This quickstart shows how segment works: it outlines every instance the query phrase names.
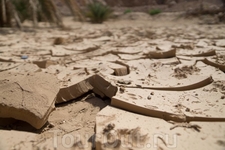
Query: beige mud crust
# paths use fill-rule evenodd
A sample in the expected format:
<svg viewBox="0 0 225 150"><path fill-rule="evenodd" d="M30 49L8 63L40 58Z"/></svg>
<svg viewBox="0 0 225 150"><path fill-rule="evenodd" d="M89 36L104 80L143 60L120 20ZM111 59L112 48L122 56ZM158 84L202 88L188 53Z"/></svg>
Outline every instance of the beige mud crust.
<svg viewBox="0 0 225 150"><path fill-rule="evenodd" d="M35 125L39 128L41 124L47 121L38 131L26 122L10 119L0 120L6 125L1 124L0 137L0 149L58 149L62 150L69 149L83 149L90 150L94 147L105 149L115 149L111 147L104 147L108 144L100 139L97 135L107 136L103 132L110 134L117 133L119 137L130 136L134 143L126 141L130 149L142 149L137 146L137 136L141 139L141 143L153 149L170 149L174 142L174 136L179 140L176 149L224 149L224 134L225 76L223 71L225 53L223 41L225 33L225 26L221 24L210 25L206 24L198 24L199 20L195 18L189 19L179 18L173 13L163 13L153 17L139 12L132 20L128 16L124 15L115 20L110 20L101 25L86 23L74 22L72 17L65 17L65 26L69 26L71 30L65 30L50 28L43 23L39 24L40 29L25 32L17 31L13 29L1 29L0 42L0 72L5 74L9 73L18 75L18 80L20 76L25 76L25 82L18 81L19 85L15 83L11 83L20 93L31 94L24 84L28 84L28 74L36 74L37 78L31 80L38 83L28 85L45 94L50 94L52 90L58 88L59 92L54 92L48 100L45 96L35 96L49 103L34 104L35 110L30 107L21 107L28 112L33 112L37 110L39 115L46 117L44 122ZM8 103L17 104L21 97L13 95L9 89L7 97ZM31 121L26 118L27 113L19 118L20 113L11 112L16 119L31 122L38 118L32 117ZM53 44L56 38L61 38L66 41L57 45ZM55 104L55 109L49 115L45 115L48 109L52 109ZM35 101L33 97L26 96L26 102ZM32 22L26 21L24 25L32 28ZM154 134L162 137L156 137L157 145L153 144ZM45 84L59 79L59 84ZM6 75L1 78L1 83L10 76ZM1 96L7 94L0 87ZM123 143L116 149L127 149L122 147ZM113 143L112 135L108 140ZM69 139L74 140L70 146ZM167 134L170 142L166 140ZM22 89L18 86L22 84ZM114 139L119 142L119 138ZM34 91L34 95L38 93Z"/></svg>

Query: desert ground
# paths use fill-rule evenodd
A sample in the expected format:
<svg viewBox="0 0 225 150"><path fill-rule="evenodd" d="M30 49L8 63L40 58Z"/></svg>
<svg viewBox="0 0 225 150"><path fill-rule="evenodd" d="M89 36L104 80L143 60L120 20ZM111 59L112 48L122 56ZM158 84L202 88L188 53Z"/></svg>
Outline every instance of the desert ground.
<svg viewBox="0 0 225 150"><path fill-rule="evenodd" d="M216 17L212 16L188 17L179 13L163 13L153 16L140 12L133 12L125 14L118 13L117 18L110 19L102 24L96 24L74 21L72 17L64 17L65 29L53 27L46 23L40 23L37 29L32 28L32 23L28 21L24 23L24 30L20 30L12 28L6 28L0 29L0 71L0 150L54 150L75 149L96 150L115 149L127 150L144 149L165 150L169 149L186 150L212 149L217 150L225 150L225 144L225 24L218 22Z"/></svg>

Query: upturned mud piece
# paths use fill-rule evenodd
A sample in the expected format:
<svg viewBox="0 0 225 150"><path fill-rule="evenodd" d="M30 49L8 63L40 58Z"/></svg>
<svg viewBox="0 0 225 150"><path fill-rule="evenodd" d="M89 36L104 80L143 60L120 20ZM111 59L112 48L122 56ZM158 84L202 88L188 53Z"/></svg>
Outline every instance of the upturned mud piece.
<svg viewBox="0 0 225 150"><path fill-rule="evenodd" d="M165 51L159 51L149 52L148 56L151 58L159 59L162 58L169 58L177 56L176 55L176 49L171 49L173 50Z"/></svg>
<svg viewBox="0 0 225 150"><path fill-rule="evenodd" d="M97 74L95 75L88 75L86 78L77 80L76 82L70 83L70 86L68 86L61 88L57 96L56 103L60 103L69 101L79 97L86 93L90 91L92 91L102 97L112 97L116 94L117 90L117 87L113 85L109 82L105 80L103 76Z"/></svg>
<svg viewBox="0 0 225 150"><path fill-rule="evenodd" d="M79 82L73 85L67 87L61 88L58 94L57 93L56 104L69 101L79 97L93 89L93 88L88 81L88 79L86 79L84 80Z"/></svg>
<svg viewBox="0 0 225 150"><path fill-rule="evenodd" d="M116 94L118 90L118 88L106 80L105 81L104 77L98 74L95 75L90 78L89 77L89 82L93 87L93 92L94 92L102 97L106 97L104 96L111 98L116 95Z"/></svg>
<svg viewBox="0 0 225 150"><path fill-rule="evenodd" d="M0 117L5 118L12 118L23 121L27 122L37 129L39 129L47 122L49 114L54 110L55 99L57 94L59 90L59 84L57 78L52 75L41 72L29 73L25 74L27 75L23 75L16 73L8 72L4 72L0 73Z"/></svg>

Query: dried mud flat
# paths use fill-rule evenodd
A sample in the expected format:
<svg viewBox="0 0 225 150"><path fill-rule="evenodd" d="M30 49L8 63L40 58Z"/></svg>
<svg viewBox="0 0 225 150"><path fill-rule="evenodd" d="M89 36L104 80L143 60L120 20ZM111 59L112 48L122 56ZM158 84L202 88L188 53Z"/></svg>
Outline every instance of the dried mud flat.
<svg viewBox="0 0 225 150"><path fill-rule="evenodd" d="M43 149L56 149L60 150L67 149L95 149L99 150L112 149L154 149L158 150L175 149L225 149L225 64L225 24L208 25L197 19L178 19L171 15L160 15L156 17L150 17L140 13L126 15L116 20L110 20L101 25L76 22L72 22L70 18L65 18L65 23L70 29L59 29L47 27L33 30L29 28L22 32L11 29L1 29L0 42L0 118L0 149L32 149L36 150Z"/></svg>

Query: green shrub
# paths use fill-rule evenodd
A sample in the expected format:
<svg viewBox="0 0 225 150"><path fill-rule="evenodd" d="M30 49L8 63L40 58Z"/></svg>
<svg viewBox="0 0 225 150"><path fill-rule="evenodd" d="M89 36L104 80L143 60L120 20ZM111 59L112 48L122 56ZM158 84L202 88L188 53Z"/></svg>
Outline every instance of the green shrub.
<svg viewBox="0 0 225 150"><path fill-rule="evenodd" d="M161 10L157 9L152 9L154 10L150 10L149 13L149 14L153 16L153 15L157 15L157 14L161 13Z"/></svg>
<svg viewBox="0 0 225 150"><path fill-rule="evenodd" d="M124 12L124 14L127 14L132 12L132 10L130 9L126 9Z"/></svg>
<svg viewBox="0 0 225 150"><path fill-rule="evenodd" d="M93 23L101 23L106 20L107 20L111 13L112 13L112 9L111 9L107 6L106 6L99 2L95 2L88 5L88 10L87 17L90 18Z"/></svg>
<svg viewBox="0 0 225 150"><path fill-rule="evenodd" d="M33 15L32 17L32 9L30 5L28 0L12 0L12 4L13 4L18 14L21 21L22 22L28 19L32 19ZM38 7L37 11L37 15L38 21L40 21L47 20L45 19L43 14L47 15L51 15L46 13L47 8L43 7L42 2L44 0L39 0L40 3L39 4L41 4L44 9L42 9L42 10ZM36 5L38 6L40 5Z"/></svg>
<svg viewBox="0 0 225 150"><path fill-rule="evenodd" d="M29 10L29 3L25 0L12 0L12 2L15 7L16 11L17 11L22 22L28 18L30 17L29 12L28 14Z"/></svg>

